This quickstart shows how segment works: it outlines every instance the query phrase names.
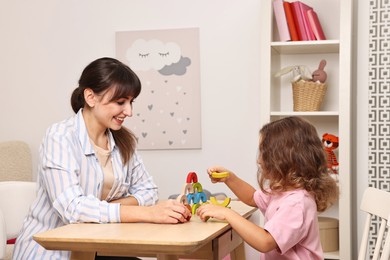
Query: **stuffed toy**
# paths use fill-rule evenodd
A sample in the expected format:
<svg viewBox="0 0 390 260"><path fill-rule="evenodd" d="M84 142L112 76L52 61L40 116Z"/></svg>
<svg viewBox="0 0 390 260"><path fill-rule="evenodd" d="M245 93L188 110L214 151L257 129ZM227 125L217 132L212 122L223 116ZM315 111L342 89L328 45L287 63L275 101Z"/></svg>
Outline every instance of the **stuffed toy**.
<svg viewBox="0 0 390 260"><path fill-rule="evenodd" d="M326 64L326 60L321 60L319 65L318 69L315 70L312 74L312 81L316 82L323 83L325 82L327 78L327 74L324 70Z"/></svg>
<svg viewBox="0 0 390 260"><path fill-rule="evenodd" d="M338 148L339 144L339 137L331 134L325 133L322 137L322 142L327 155L328 168L330 172L334 174L338 174L339 163L338 162L336 156L333 151L334 150Z"/></svg>

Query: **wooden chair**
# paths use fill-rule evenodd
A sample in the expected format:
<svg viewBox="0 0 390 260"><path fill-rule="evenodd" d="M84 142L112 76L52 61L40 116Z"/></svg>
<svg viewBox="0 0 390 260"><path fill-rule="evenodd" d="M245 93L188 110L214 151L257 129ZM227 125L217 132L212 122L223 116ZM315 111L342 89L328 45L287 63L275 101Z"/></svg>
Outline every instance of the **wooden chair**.
<svg viewBox="0 0 390 260"><path fill-rule="evenodd" d="M36 197L36 182L12 181L2 181L0 184L0 259L12 259L13 244L7 244L7 242L16 238L21 230L24 219L28 213L31 204Z"/></svg>
<svg viewBox="0 0 390 260"><path fill-rule="evenodd" d="M32 157L31 152L29 147L26 142L20 141L6 141L4 142L0 142L0 181L32 181Z"/></svg>
<svg viewBox="0 0 390 260"><path fill-rule="evenodd" d="M367 255L368 241L369 240L370 228L373 218L376 217L380 220L380 227L377 235L378 235L375 245L373 257L371 259L374 260L380 259L381 260L388 260L390 256L390 237L389 226L390 202L390 192L384 191L376 188L368 187L364 192L360 208L363 211L367 213L367 216L365 224L362 238L359 253L358 260L370 259ZM385 235L386 228L388 233Z"/></svg>

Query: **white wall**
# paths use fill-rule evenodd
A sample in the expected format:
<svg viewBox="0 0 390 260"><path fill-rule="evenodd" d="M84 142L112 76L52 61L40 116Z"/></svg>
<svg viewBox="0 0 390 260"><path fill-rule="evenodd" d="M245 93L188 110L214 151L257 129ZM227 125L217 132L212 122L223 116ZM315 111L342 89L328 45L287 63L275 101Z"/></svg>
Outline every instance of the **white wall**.
<svg viewBox="0 0 390 260"><path fill-rule="evenodd" d="M26 141L33 151L34 168L36 170L38 146L48 125L73 115L69 103L70 93L75 88L82 69L91 61L99 57L115 55L115 31L121 31L199 27L200 33L202 137L203 148L198 150L141 151L145 163L160 188L160 197L165 198L174 193L180 193L187 172L196 170L203 186L213 192L224 191L231 195L223 186L209 184L204 174L207 167L216 164L224 165L235 171L248 181L255 183L256 168L255 163L260 112L259 71L261 59L259 55L259 40L261 36L260 1L248 0L244 3L232 0L194 1L172 0L159 1L141 0L120 0L114 1L92 0L50 0L20 1L2 0L0 4L0 74L1 78L0 95L0 141L18 139ZM357 0L355 4L354 32L355 58L355 77L357 100L354 114L356 118L356 156L354 164L356 172L352 173L357 186L355 203L359 203L362 191L367 185L367 73L367 56L368 0Z"/></svg>
<svg viewBox="0 0 390 260"><path fill-rule="evenodd" d="M73 115L69 101L72 90L77 86L77 82L83 68L90 62L98 57L115 55L115 31L184 28L198 27L200 32L202 145L202 150L185 150L141 151L144 161L160 189L160 198L166 198L171 194L180 193L188 171L196 171L203 186L213 192L222 191L232 195L223 185L211 185L206 177L205 168L215 164L223 165L234 171L247 181L256 184L256 155L260 113L259 108L260 95L259 88L259 40L261 36L260 5L259 0L248 0L244 3L232 0L194 1L172 0L159 1L141 0L125 0L107 1L99 0L69 1L53 0L19 1L2 0L0 4L0 73L1 77L0 96L0 141L19 139L28 142L33 152L34 169L36 169L38 158L38 148L46 128L53 123Z"/></svg>
<svg viewBox="0 0 390 260"><path fill-rule="evenodd" d="M37 155L38 147L46 129L49 125L72 115L69 99L71 92L76 86L82 69L91 61L99 57L115 55L115 31L198 27L200 31L201 72L202 150L192 150L141 151L146 165L160 187L161 196L166 197L173 193L179 193L188 171L198 171L203 185L213 190L222 189L222 187L208 185L204 174L207 167L216 164L222 164L236 171L249 181L255 180L255 160L257 144L260 93L258 87L259 83L258 68L261 61L258 48L260 35L259 19L261 12L258 1L247 1L245 5L235 1L127 1L24 1L0 1L0 30L2 34L0 44L0 71L2 80L0 101L1 121L0 140L21 139L28 142L34 153L34 163L37 164Z"/></svg>

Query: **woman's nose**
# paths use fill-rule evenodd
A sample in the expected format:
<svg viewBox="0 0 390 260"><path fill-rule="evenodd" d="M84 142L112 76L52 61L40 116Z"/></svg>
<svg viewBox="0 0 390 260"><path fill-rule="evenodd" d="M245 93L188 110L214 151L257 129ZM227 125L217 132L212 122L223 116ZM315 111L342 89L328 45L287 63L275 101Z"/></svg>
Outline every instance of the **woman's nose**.
<svg viewBox="0 0 390 260"><path fill-rule="evenodd" d="M131 117L132 115L132 106L131 102L130 102L126 104L124 111L123 111L126 116Z"/></svg>

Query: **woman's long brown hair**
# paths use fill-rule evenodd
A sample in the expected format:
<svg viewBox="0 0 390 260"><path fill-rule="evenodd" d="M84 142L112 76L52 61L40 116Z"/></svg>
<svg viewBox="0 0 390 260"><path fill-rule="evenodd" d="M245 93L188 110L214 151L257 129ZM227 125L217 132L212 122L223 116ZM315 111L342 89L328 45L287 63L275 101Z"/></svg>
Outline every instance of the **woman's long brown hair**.
<svg viewBox="0 0 390 260"><path fill-rule="evenodd" d="M71 105L74 112L77 113L80 109L84 107L86 103L84 99L84 91L87 87L91 89L97 94L104 94L109 88L114 88L114 91L110 101L116 100L121 98L130 96L135 98L140 94L141 88L141 83L137 75L126 65L116 59L104 57L91 62L83 71L79 80L79 86L73 92L71 98ZM122 126L120 130L111 130L116 144L121 154L122 160L125 165L128 162L132 156L136 148L137 139L133 133L127 128Z"/></svg>

